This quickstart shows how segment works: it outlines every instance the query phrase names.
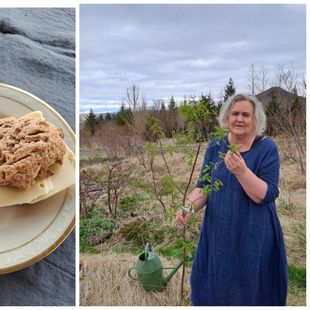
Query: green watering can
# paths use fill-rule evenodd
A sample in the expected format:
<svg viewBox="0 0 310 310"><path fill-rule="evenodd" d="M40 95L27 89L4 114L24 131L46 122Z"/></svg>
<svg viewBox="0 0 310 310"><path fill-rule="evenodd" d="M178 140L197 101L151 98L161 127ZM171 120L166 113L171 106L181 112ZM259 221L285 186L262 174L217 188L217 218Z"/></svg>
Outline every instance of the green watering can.
<svg viewBox="0 0 310 310"><path fill-rule="evenodd" d="M145 247L145 251L139 255L138 261L135 266L129 269L128 274L132 279L137 280L141 284L145 291L161 291L165 288L167 284L184 262L183 260L175 267L168 267L166 268L162 267L161 261L156 253L152 251L151 245L148 242ZM165 278L163 275L163 269L172 269L169 275ZM135 270L136 277L130 273Z"/></svg>

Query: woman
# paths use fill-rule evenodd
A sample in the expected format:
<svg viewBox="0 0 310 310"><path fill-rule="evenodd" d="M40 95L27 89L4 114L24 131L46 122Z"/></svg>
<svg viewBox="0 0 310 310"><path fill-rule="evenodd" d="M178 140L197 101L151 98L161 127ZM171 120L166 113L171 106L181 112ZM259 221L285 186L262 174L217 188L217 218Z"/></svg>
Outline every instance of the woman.
<svg viewBox="0 0 310 310"><path fill-rule="evenodd" d="M192 301L193 305L254 306L279 305L285 305L287 292L287 263L283 235L276 211L275 200L278 196L279 164L279 157L276 145L270 138L261 136L265 128L266 119L262 105L254 96L245 94L236 94L227 100L221 109L219 120L220 126L230 129L228 135L219 144L215 138L209 145L206 151L201 172L202 178L207 164L221 162L217 169L211 169L212 180L219 179L223 184L218 192L213 191L206 196L202 189L208 182L200 180L187 199L187 207L176 213L176 223L183 228L189 217L207 205L191 275ZM235 152L229 151L229 145L235 145L239 151ZM220 152L225 153L224 161L220 157Z"/></svg>

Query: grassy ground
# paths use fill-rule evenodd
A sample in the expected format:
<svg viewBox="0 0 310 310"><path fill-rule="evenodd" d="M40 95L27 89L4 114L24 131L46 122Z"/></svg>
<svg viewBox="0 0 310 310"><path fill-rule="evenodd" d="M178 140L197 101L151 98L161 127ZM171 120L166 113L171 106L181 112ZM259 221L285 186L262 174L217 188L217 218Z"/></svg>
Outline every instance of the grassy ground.
<svg viewBox="0 0 310 310"><path fill-rule="evenodd" d="M81 258L80 306L86 306L90 305L95 306L155 306L163 306L180 305L180 280L181 272L180 269L167 285L167 289L162 292L156 292L146 293L140 286L137 281L130 279L128 275L128 270L135 265L137 259L136 255L125 253L110 253L107 255L82 255ZM162 264L166 267L174 266L178 263L176 259L169 260L165 257L161 257ZM189 291L187 286L186 294L188 295ZM187 278L189 276L187 272Z"/></svg>
<svg viewBox="0 0 310 310"><path fill-rule="evenodd" d="M167 289L162 292L150 293L145 292L137 282L131 279L128 275L128 270L135 265L137 259L137 255L126 253L121 253L109 252L107 253L93 255L87 254L82 254L80 260L81 267L80 270L80 304L84 306L175 306L182 305L180 297L181 269L179 269L175 275L167 285ZM289 267L289 290L287 302L287 306L305 306L306 288L306 269L302 267L297 267L291 264ZM189 296L190 292L189 281L190 268L186 268L185 295L185 299L183 305L190 305L190 301ZM164 267L172 267L177 265L178 259L170 259L160 255L161 261Z"/></svg>
<svg viewBox="0 0 310 310"><path fill-rule="evenodd" d="M163 293L145 293L136 281L131 280L127 274L128 269L134 265L140 252L142 251L145 240L150 240L160 256L164 266L174 266L180 258L180 232L177 227L169 222L154 197L136 188L131 188L122 195L117 217L111 218L106 210L106 202L105 197L97 203L91 223L96 223L104 241L98 245L91 245L85 242L81 245L81 250L86 253L81 254L80 295L80 303L84 306L96 305L135 306L150 305L155 306L180 305L180 270L172 279ZM287 305L292 306L306 306L306 300L306 177L300 174L297 165L287 161L282 161L280 177L280 196L277 201L277 209L284 234L289 265L289 290ZM182 154L177 154L167 162L173 166L176 180L181 184L186 182L187 171ZM88 158L86 150L83 154L83 168L90 165L102 168L104 161L100 161L100 150L95 150ZM193 227L188 236L191 244L196 246L199 230L199 220ZM185 286L185 300L182 305L190 304L189 298L190 290L189 281L190 267L187 266ZM88 226L94 227L94 224L89 224L85 222L83 228L83 240L89 240L89 234L95 234ZM194 181L197 178L202 160L203 152L200 153L198 167L195 172ZM163 169L164 164L159 157L156 162L158 170ZM137 178L149 177L141 175L140 168L135 173ZM137 158L130 158L131 163L138 165ZM99 237L93 236L92 241Z"/></svg>

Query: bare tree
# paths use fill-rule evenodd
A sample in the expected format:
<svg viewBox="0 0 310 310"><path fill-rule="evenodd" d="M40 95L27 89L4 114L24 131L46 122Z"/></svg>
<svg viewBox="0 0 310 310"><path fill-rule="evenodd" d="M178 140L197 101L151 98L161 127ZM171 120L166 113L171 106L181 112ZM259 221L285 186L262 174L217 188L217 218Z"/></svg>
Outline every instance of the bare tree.
<svg viewBox="0 0 310 310"><path fill-rule="evenodd" d="M253 65L252 63L251 65L248 72L248 87L252 95L256 94L255 93L255 89L256 89L255 85L257 77L257 74L254 63Z"/></svg>
<svg viewBox="0 0 310 310"><path fill-rule="evenodd" d="M123 158L127 155L131 155L132 151L132 145L135 141L134 138L128 131L125 127L119 126L114 122L107 122L102 125L100 129L98 129L93 137L92 136L93 141L93 145L102 149L103 153L103 158L113 159L118 158L118 159Z"/></svg>
<svg viewBox="0 0 310 310"><path fill-rule="evenodd" d="M260 70L257 75L256 86L256 92L258 93L262 92L266 90L268 86L268 73L267 69L263 66L261 66Z"/></svg>
<svg viewBox="0 0 310 310"><path fill-rule="evenodd" d="M158 112L158 115L161 110L163 105L165 106L165 103L163 99L153 99L152 111L156 112L156 115Z"/></svg>
<svg viewBox="0 0 310 310"><path fill-rule="evenodd" d="M122 193L123 193L130 182L130 176L132 172L132 166L128 164L121 164L118 162L109 162L105 169L100 172L103 174L105 173L105 178L100 177L99 181L102 186L105 190L107 194L107 202L110 213L116 216L120 198Z"/></svg>
<svg viewBox="0 0 310 310"><path fill-rule="evenodd" d="M146 112L147 108L147 102L144 95L142 95L142 99L141 103L140 110Z"/></svg>
<svg viewBox="0 0 310 310"><path fill-rule="evenodd" d="M304 73L302 74L301 89L301 93L300 91L301 96L306 97L307 83L306 77Z"/></svg>
<svg viewBox="0 0 310 310"><path fill-rule="evenodd" d="M130 122L126 122L126 128L128 136L130 136L130 143L131 153L137 154L143 151L145 142L143 137L146 129L146 117L147 111L146 106L146 102L145 97L141 95L139 85L133 84L127 88L124 102L132 112L132 118Z"/></svg>
<svg viewBox="0 0 310 310"><path fill-rule="evenodd" d="M298 94L305 97L306 95L306 81L305 74L297 71L293 64L286 66L280 64L272 79L269 78L269 73L265 66L261 66L258 70L255 64L251 64L246 76L247 80L247 85L250 92L254 95L260 93L264 91L271 86L276 86L284 89L291 93L295 89L297 89Z"/></svg>
<svg viewBox="0 0 310 310"><path fill-rule="evenodd" d="M268 86L268 73L267 69L263 66L260 67L260 69L256 69L255 64L251 64L247 75L248 83L248 87L252 95L253 94L254 95L261 92L265 91Z"/></svg>
<svg viewBox="0 0 310 310"><path fill-rule="evenodd" d="M103 193L103 188L94 180L93 175L92 169L82 169L80 173L80 183L79 181L80 187L80 214L81 218L87 217L89 214L91 209L98 201Z"/></svg>
<svg viewBox="0 0 310 310"><path fill-rule="evenodd" d="M306 146L306 106L304 98L298 96L297 90L295 88L292 94L282 102L279 108L274 111L274 113L269 113L268 117L273 126L281 139L282 140L280 144L282 154L286 159L290 159L298 164L302 173L305 174Z"/></svg>
<svg viewBox="0 0 310 310"><path fill-rule="evenodd" d="M132 111L132 112L136 112L140 109L142 100L141 101L140 94L140 89L138 85L134 84L131 85L131 86L126 89L126 95L125 100L128 106Z"/></svg>
<svg viewBox="0 0 310 310"><path fill-rule="evenodd" d="M293 65L292 64L288 67L286 67L282 65L279 65L278 70L275 75L275 77L274 84L292 93L295 87L298 91L299 77Z"/></svg>
<svg viewBox="0 0 310 310"><path fill-rule="evenodd" d="M134 170L132 165L126 162L124 162L109 160L98 168L90 168L81 170L80 191L80 203L81 217L86 216L89 212L89 208L96 204L99 200L106 196L107 199L107 205L110 215L116 216L120 198L122 194L126 189L130 182L131 175Z"/></svg>

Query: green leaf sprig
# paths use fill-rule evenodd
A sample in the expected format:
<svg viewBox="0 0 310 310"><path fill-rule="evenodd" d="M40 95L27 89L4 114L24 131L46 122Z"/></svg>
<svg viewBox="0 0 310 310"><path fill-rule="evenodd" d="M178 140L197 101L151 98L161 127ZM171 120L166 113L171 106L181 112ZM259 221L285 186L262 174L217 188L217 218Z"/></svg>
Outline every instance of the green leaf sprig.
<svg viewBox="0 0 310 310"><path fill-rule="evenodd" d="M211 174L212 168L215 172L224 160L226 154L223 152L219 151L218 153L219 157L221 160L217 162L211 162L207 165L205 167L203 170L203 175L199 178L199 182L200 181L208 183L202 188L204 194L207 195L213 191L215 192L219 191L223 184L220 180L216 178L216 179L212 180ZM212 136L214 138L218 138L214 144L218 146L228 133L230 131L226 128L216 127L216 130ZM238 149L236 145L232 144L227 146L229 151L235 154L239 153L238 152Z"/></svg>

